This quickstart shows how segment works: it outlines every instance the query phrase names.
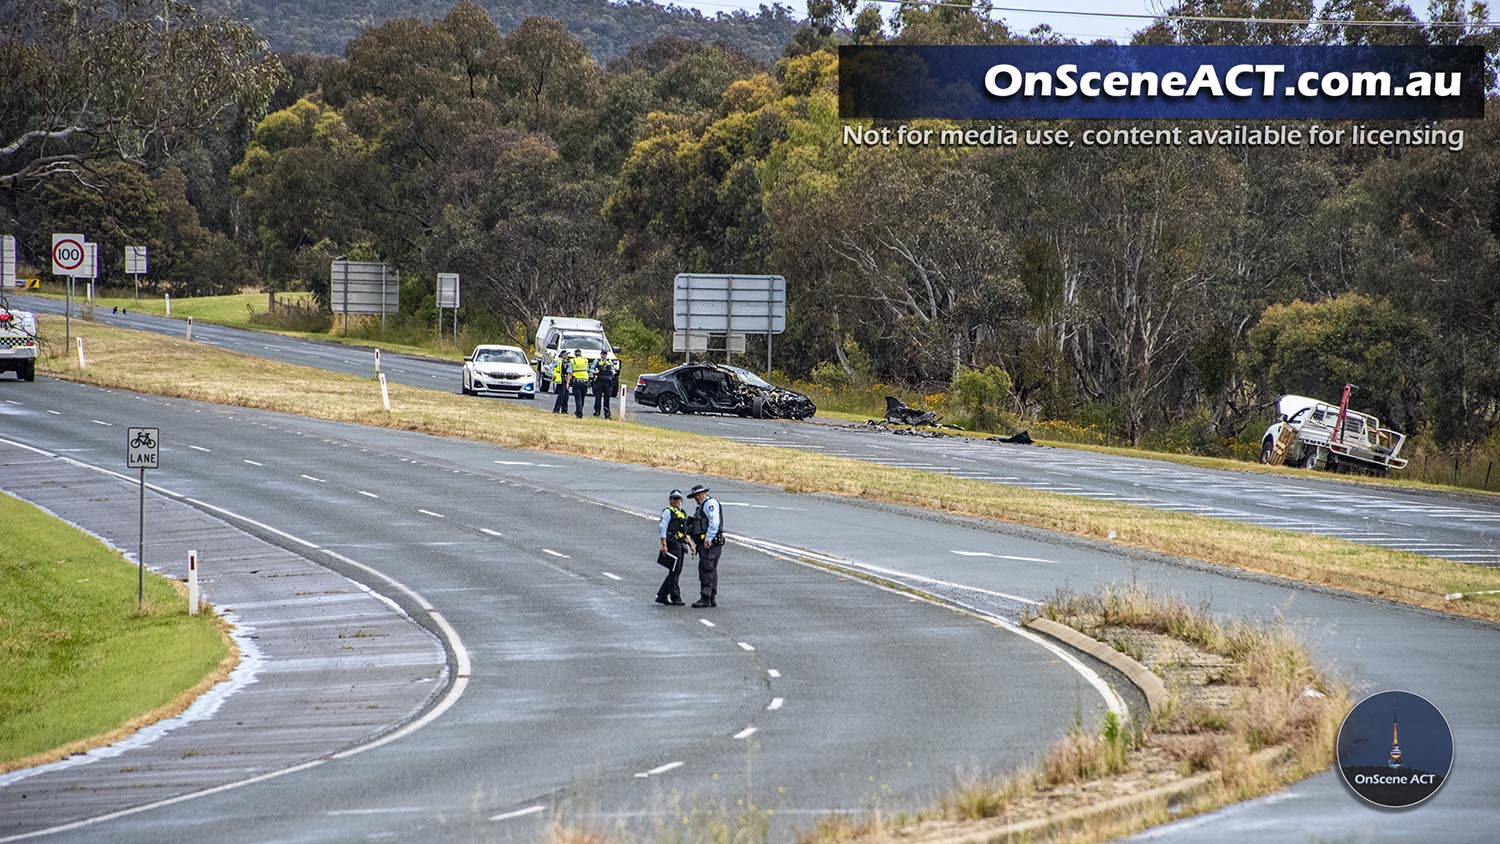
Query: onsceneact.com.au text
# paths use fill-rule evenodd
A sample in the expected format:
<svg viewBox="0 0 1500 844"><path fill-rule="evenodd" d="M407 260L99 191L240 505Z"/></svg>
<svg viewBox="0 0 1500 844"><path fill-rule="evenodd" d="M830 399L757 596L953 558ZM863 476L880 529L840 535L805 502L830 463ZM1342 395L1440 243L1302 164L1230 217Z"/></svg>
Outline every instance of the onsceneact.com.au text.
<svg viewBox="0 0 1500 844"><path fill-rule="evenodd" d="M984 77L985 90L992 96L1006 98L1018 95L1029 97L1158 97L1187 99L1202 96L1249 98L1278 96L1312 98L1319 96L1365 98L1414 97L1460 97L1462 89L1462 73L1413 71L1398 79L1389 71L1303 71L1292 78L1281 64L1236 64L1223 71L1211 64L1200 65L1195 71L1081 71L1077 64L1063 64L1052 70L1024 71L1012 64L997 64L990 67Z"/></svg>

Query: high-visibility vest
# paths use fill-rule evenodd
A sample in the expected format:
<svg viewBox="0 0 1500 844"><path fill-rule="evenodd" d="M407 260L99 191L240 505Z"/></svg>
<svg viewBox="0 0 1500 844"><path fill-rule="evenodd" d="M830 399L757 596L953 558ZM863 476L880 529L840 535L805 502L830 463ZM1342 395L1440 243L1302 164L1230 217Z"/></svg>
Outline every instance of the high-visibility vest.
<svg viewBox="0 0 1500 844"><path fill-rule="evenodd" d="M588 381L588 374L589 364L588 359L581 355L572 359L571 366L571 371L572 377L576 380Z"/></svg>
<svg viewBox="0 0 1500 844"><path fill-rule="evenodd" d="M560 357L555 360L552 369L552 380L555 382L560 382L563 378L563 359Z"/></svg>
<svg viewBox="0 0 1500 844"><path fill-rule="evenodd" d="M671 512L667 529L668 537L680 540L685 538L688 525L688 517L684 510L676 507L669 506L667 509Z"/></svg>

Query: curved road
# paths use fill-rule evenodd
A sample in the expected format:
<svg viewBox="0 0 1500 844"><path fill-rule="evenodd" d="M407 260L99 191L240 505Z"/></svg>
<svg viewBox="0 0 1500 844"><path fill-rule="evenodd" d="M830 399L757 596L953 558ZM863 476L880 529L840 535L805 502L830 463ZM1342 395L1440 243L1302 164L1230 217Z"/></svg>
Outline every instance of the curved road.
<svg viewBox="0 0 1500 844"><path fill-rule="evenodd" d="M593 818L667 811L673 789L729 798L748 792L790 824L831 808L919 802L965 763L1015 766L1057 735L1077 705L1097 714L1100 699L1071 671L1029 642L924 604L784 560L821 559L880 574L1007 619L1059 588L1088 589L1123 580L1180 593L1228 615L1286 616L1310 639L1318 655L1365 689L1406 688L1426 695L1449 717L1459 744L1453 774L1438 795L1415 810L1392 814L1367 808L1326 772L1274 796L1149 832L1148 840L1484 842L1493 839L1494 783L1500 780L1500 732L1493 702L1500 697L1500 631L1497 627L1034 532L718 480L729 533L775 557L738 545L727 552L721 607L710 614L660 608L648 603L657 575L640 550L664 488L693 481L642 468L500 449L471 442L121 393L43 379L32 385L0 385L8 436L85 462L114 465L126 424L158 424L164 431L162 486L287 531L330 551L375 565L420 588L459 627L474 654L472 689L450 712L411 738L318 770L68 833L69 841L254 840L335 841L388 837L413 840L532 840L542 815L515 815L537 805L578 803Z"/></svg>
<svg viewBox="0 0 1500 844"><path fill-rule="evenodd" d="M1336 537L1479 565L1500 565L1500 500L1480 495L1455 495L1347 483L1324 477L1291 477L1195 468L1160 460L1113 456L1069 449L1010 446L958 438L928 439L901 436L840 423L800 423L686 415L665 415L647 409L633 418L644 423L724 437L746 444L801 449L972 479L1190 513L1288 530ZM335 371L369 375L374 371L370 349L203 324L194 325L194 340L253 355ZM385 353L382 360L389 379L413 386L458 390L460 364ZM100 323L180 336L185 328L183 321L142 314L115 315L99 312ZM14 296L15 304L41 313L62 314L63 304L55 300ZM547 410L547 401L525 404Z"/></svg>

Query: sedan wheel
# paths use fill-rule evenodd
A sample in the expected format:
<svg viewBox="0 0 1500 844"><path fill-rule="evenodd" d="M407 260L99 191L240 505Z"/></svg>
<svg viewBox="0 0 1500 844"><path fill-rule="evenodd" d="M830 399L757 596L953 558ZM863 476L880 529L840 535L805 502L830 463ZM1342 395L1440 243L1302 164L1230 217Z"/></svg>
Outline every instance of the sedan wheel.
<svg viewBox="0 0 1500 844"><path fill-rule="evenodd" d="M682 408L682 403L677 395L673 393L664 393L658 400L658 408L660 412L669 414L681 412Z"/></svg>

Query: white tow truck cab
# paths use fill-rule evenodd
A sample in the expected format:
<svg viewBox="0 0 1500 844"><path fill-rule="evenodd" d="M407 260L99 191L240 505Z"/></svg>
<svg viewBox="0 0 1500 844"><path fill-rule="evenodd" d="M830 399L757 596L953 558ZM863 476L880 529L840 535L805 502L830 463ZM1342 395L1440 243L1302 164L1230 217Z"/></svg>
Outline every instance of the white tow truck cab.
<svg viewBox="0 0 1500 844"><path fill-rule="evenodd" d="M1340 406L1304 396L1285 395L1278 402L1279 421L1269 427L1262 438L1261 461L1273 465L1296 465L1304 468L1383 476L1391 469L1405 468L1407 460L1398 456L1405 441L1404 434L1382 427L1378 417L1346 408L1340 421Z"/></svg>
<svg viewBox="0 0 1500 844"><path fill-rule="evenodd" d="M535 336L533 364L538 368L538 392L550 392L552 387L552 370L555 360L562 354L576 350L591 361L610 353L613 349L606 336L602 322L597 319L544 316L540 322Z"/></svg>
<svg viewBox="0 0 1500 844"><path fill-rule="evenodd" d="M0 302L0 372L15 372L19 381L35 381L35 364L38 352L37 325L34 315L30 312L14 310Z"/></svg>

